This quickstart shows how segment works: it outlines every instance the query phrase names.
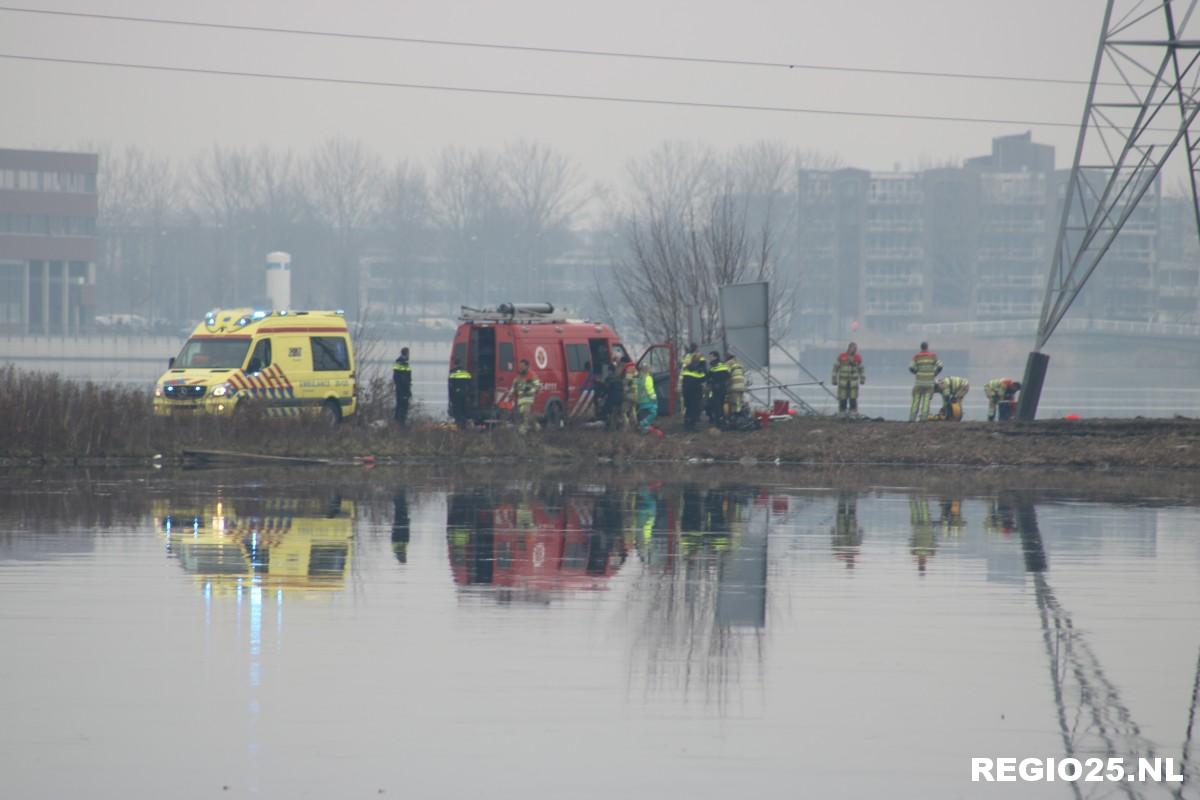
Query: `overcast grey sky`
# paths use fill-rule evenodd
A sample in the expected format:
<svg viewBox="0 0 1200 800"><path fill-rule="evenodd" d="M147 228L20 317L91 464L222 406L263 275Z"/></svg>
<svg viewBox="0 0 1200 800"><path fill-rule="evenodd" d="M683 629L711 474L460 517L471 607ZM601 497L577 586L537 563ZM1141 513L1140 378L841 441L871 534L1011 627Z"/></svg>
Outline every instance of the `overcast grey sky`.
<svg viewBox="0 0 1200 800"><path fill-rule="evenodd" d="M211 144L254 145L266 141L302 149L333 135L360 138L385 156L427 159L445 145L494 145L524 137L550 143L577 159L593 179L616 180L627 161L664 139L697 139L722 147L767 137L839 156L848 164L881 170L986 153L991 136L1033 129L1035 139L1056 146L1059 166L1068 166L1076 131L1014 123L978 124L688 108L335 85L0 60L1 147L73 148L86 141L141 145L183 157ZM410 2L369 0L347 2L212 0L204 2L7 0L26 7L397 36L841 66L1088 79L1103 10L1100 0L912 0L804 1L622 0L586 3L540 0ZM1087 87L634 60L213 30L28 14L0 11L0 53L503 89L895 113L1078 122Z"/></svg>

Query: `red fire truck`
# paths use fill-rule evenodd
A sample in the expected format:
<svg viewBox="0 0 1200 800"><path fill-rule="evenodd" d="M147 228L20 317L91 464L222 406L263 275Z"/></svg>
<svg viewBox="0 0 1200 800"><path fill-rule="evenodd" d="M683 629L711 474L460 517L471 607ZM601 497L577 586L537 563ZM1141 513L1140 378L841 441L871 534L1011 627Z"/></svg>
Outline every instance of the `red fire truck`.
<svg viewBox="0 0 1200 800"><path fill-rule="evenodd" d="M511 390L521 360L526 360L542 384L534 403L534 411L550 425L561 425L567 420L591 420L595 413L595 390L605 364L628 353L617 334L606 324L566 318L548 304L502 304L495 309L463 308L452 348L451 367L456 362L470 372L469 407L472 419L482 422L498 419L512 407ZM649 364L655 381L660 416L670 416L677 407L674 348L669 344L656 344L646 349L635 362L639 369L643 363Z"/></svg>

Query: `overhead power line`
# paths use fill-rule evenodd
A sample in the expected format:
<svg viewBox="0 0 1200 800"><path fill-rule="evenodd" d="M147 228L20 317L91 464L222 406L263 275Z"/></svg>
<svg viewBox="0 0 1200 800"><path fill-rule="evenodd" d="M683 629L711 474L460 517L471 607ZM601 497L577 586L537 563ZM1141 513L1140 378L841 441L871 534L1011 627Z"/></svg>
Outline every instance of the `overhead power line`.
<svg viewBox="0 0 1200 800"><path fill-rule="evenodd" d="M734 66L931 78L1017 82L1078 86L1088 86L1090 81L1061 78L977 73L879 68L740 59L656 54L625 51L549 47L371 34L206 22L187 20L0 6L0 11L29 14L233 31L265 33L341 39L552 54L727 66Z"/></svg>
<svg viewBox="0 0 1200 800"><path fill-rule="evenodd" d="M901 120L1011 125L1078 129L1078 122L901 113L696 101L665 98L646 98L610 95L600 95L401 82L230 70L43 56L0 53L0 58L13 60L152 71L329 84L504 96L712 109Z"/></svg>

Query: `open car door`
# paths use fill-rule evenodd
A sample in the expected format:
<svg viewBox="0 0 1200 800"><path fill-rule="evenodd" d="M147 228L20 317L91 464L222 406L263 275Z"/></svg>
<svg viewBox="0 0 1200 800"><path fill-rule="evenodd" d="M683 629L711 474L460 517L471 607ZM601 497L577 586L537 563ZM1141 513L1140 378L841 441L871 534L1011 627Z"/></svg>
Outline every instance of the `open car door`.
<svg viewBox="0 0 1200 800"><path fill-rule="evenodd" d="M673 345L666 343L652 345L647 348L636 362L639 372L643 364L648 364L655 383L659 409L658 416L672 416L678 406L676 365Z"/></svg>

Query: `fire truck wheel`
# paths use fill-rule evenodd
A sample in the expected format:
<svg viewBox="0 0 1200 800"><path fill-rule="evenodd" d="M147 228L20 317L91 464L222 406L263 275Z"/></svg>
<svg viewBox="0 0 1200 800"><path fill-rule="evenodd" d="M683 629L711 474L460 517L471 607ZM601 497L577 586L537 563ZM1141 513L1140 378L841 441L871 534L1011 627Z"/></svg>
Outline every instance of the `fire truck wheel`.
<svg viewBox="0 0 1200 800"><path fill-rule="evenodd" d="M545 408L545 419L546 427L551 428L559 428L563 427L563 422L562 405L559 400L555 399L549 401Z"/></svg>
<svg viewBox="0 0 1200 800"><path fill-rule="evenodd" d="M328 400L323 404L321 413L322 419L332 427L338 424L341 420L341 409L335 400Z"/></svg>

